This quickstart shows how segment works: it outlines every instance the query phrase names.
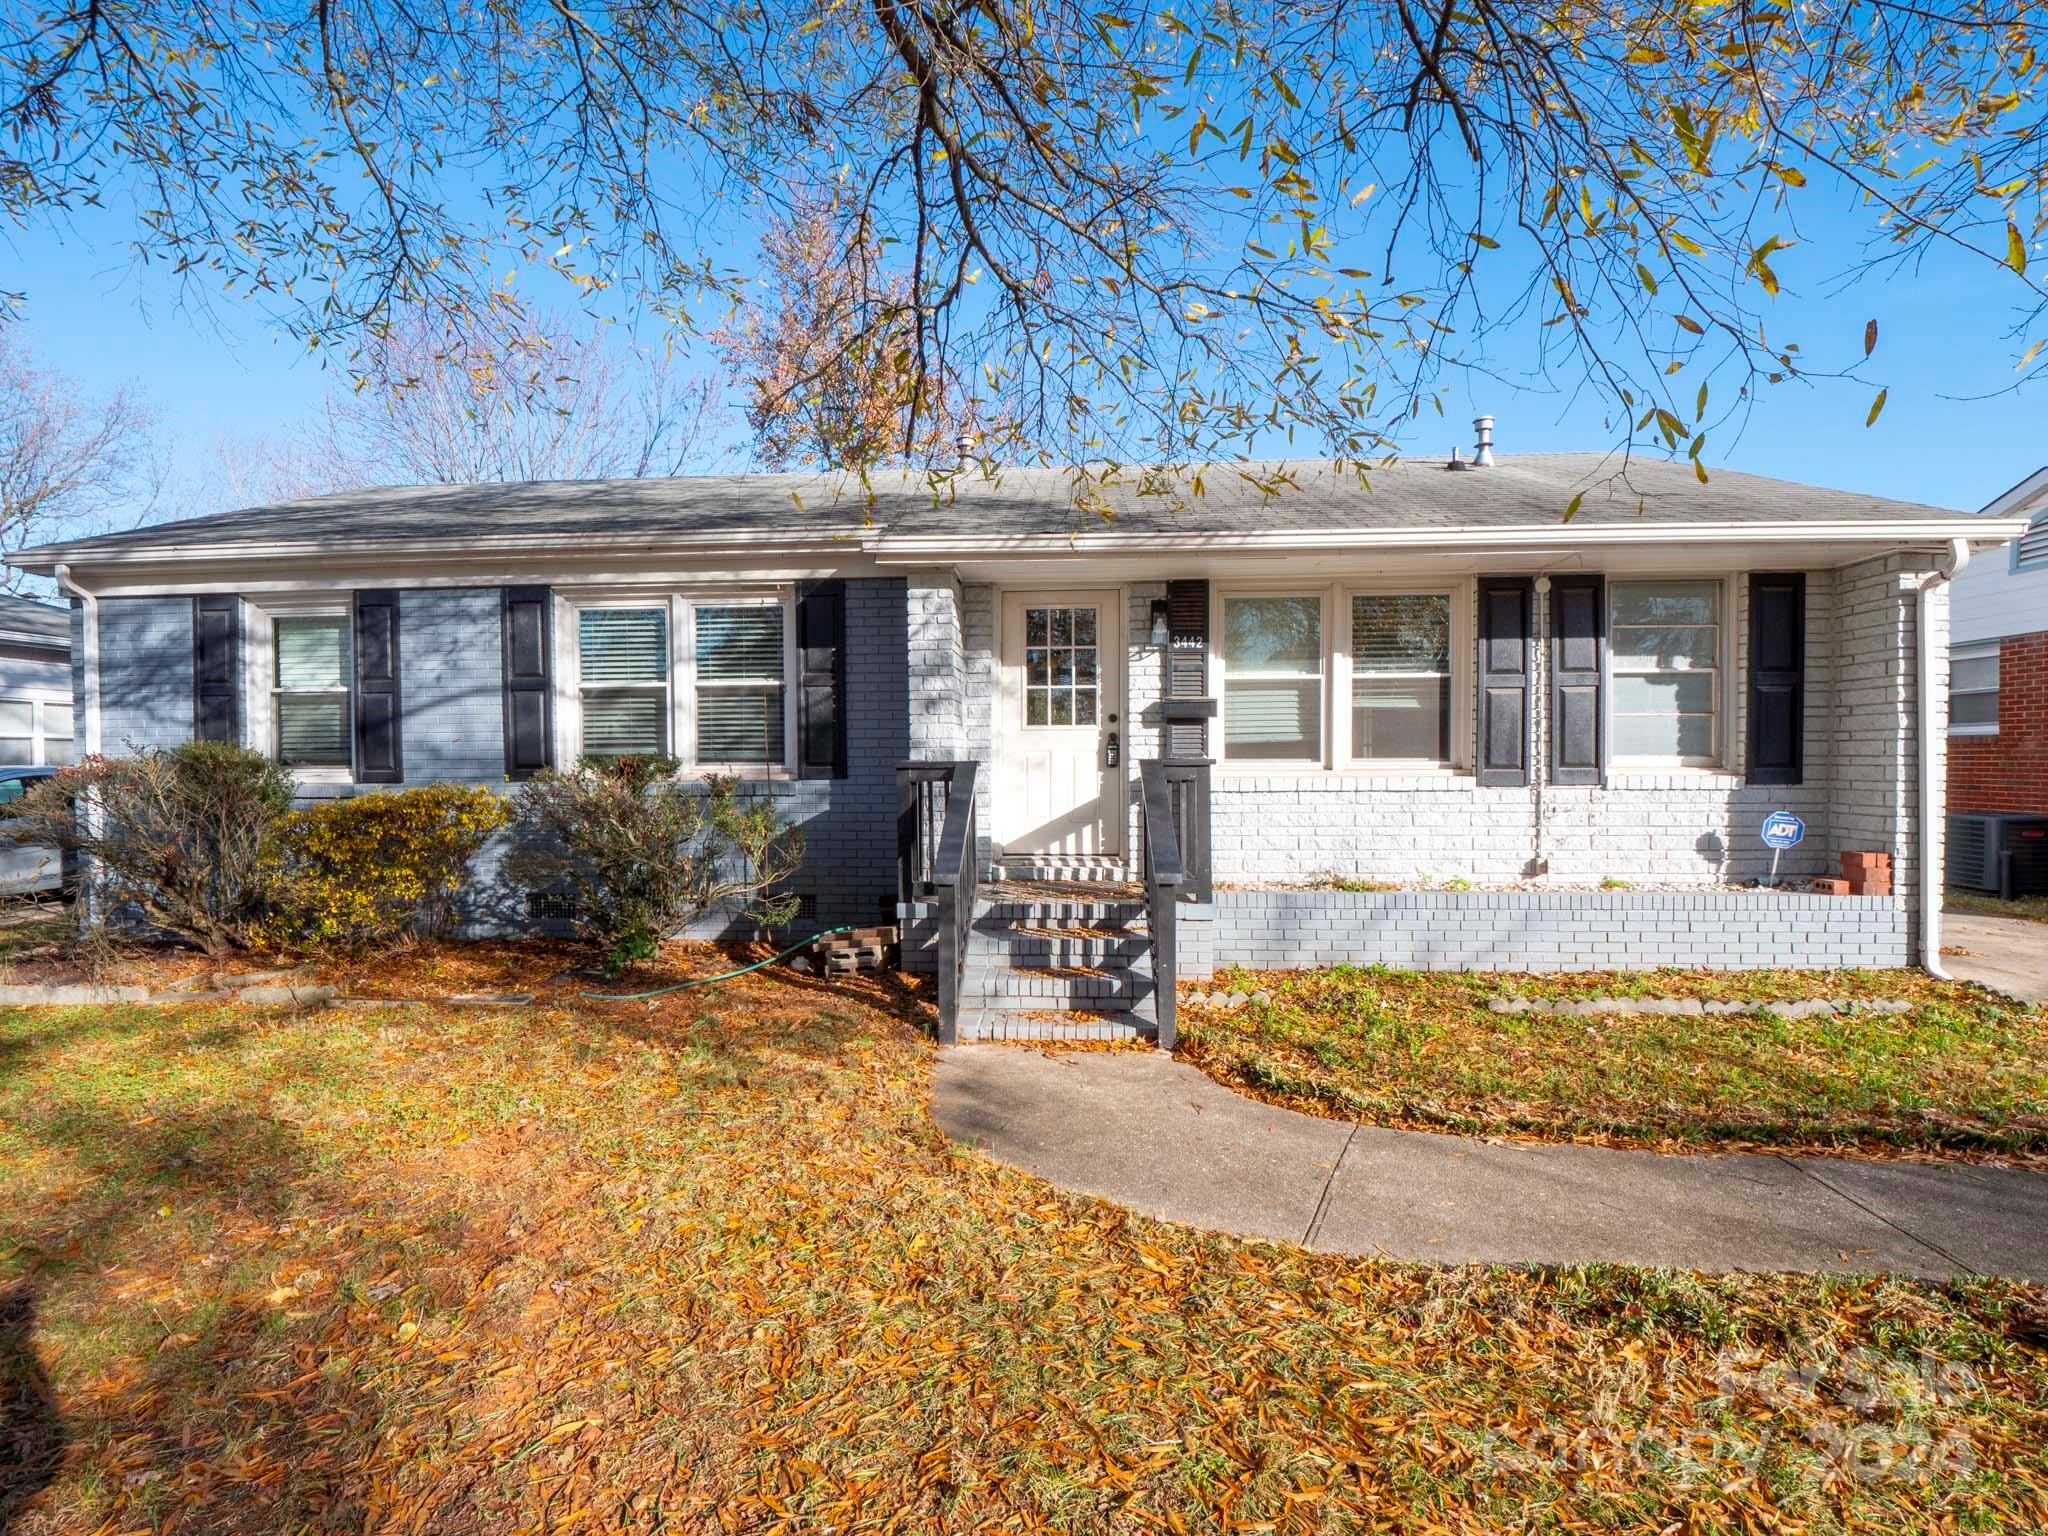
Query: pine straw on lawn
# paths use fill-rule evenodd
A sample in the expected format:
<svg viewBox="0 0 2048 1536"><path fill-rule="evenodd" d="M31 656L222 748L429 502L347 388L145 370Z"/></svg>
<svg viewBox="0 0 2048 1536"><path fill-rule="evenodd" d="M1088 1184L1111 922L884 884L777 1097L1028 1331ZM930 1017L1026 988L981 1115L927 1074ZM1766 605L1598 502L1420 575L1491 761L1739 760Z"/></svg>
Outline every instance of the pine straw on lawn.
<svg viewBox="0 0 2048 1536"><path fill-rule="evenodd" d="M1996 1162L2048 1167L2048 1014L1967 984L1938 982L1918 971L1641 972L1575 975L1477 975L1337 967L1308 972L1222 972L1213 983L1183 991L1268 993L1235 1009L1181 1001L1178 1054L1240 1091L1318 1115L1394 1127L1673 1150L1764 1149L1877 1159ZM1515 998L1697 998L1709 1000L1898 999L1913 1005L1908 1013L1806 1017L1492 1013L1490 999Z"/></svg>
<svg viewBox="0 0 2048 1536"><path fill-rule="evenodd" d="M827 984L778 970L651 1004L498 1011L413 1007L290 1015L236 1006L0 1012L0 1528L15 1536L128 1532L1436 1531L2023 1531L2048 1524L2048 1291L2008 1283L1691 1276L1603 1267L1549 1273L1376 1264L1197 1235L1054 1190L948 1144L927 1116L931 1060L921 999L886 980Z"/></svg>

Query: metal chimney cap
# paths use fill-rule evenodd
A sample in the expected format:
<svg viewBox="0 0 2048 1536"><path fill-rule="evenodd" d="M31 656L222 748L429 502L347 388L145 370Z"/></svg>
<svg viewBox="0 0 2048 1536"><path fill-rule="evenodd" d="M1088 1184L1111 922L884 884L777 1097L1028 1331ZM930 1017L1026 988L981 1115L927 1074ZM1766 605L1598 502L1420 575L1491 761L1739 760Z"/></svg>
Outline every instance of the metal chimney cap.
<svg viewBox="0 0 2048 1536"><path fill-rule="evenodd" d="M1491 467L1495 462L1493 447L1494 418L1491 414L1474 417L1476 443L1473 463L1477 467Z"/></svg>

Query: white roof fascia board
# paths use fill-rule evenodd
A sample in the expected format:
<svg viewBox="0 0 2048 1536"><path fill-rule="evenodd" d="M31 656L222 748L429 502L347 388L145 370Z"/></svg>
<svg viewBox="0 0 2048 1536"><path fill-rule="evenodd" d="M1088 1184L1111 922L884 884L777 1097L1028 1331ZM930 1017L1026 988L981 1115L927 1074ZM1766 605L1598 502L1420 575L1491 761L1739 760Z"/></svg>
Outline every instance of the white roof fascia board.
<svg viewBox="0 0 2048 1536"><path fill-rule="evenodd" d="M382 565L443 561L485 553L508 554L595 550L665 554L699 551L767 549L779 554L860 550L866 530L855 524L803 532L751 530L665 534L533 534L390 540L334 539L280 540L144 545L100 550L57 544L16 552L7 557L6 564L29 571L48 571L61 561L82 569L125 564L308 558L356 557Z"/></svg>
<svg viewBox="0 0 2048 1536"><path fill-rule="evenodd" d="M1412 527L1391 529L1225 533L1120 534L1111 532L1016 536L880 537L867 546L883 565L944 563L962 557L1063 558L1079 554L1167 552L1326 553L1347 550L1449 549L1510 550L1525 546L1714 545L1729 543L1846 543L1900 545L1946 542L1960 536L1986 548L2017 536L2029 526L2024 520L1964 521L1959 518L1904 521L1691 523L1572 526L1558 523L1487 528Z"/></svg>

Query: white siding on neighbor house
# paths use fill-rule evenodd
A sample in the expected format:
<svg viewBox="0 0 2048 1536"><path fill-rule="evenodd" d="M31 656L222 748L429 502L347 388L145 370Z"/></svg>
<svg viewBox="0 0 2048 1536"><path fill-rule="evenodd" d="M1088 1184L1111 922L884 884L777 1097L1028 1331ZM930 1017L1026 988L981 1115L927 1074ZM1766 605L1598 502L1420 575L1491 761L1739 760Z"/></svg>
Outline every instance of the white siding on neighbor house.
<svg viewBox="0 0 2048 1536"><path fill-rule="evenodd" d="M2048 560L2015 570L2013 544L1990 550L1979 551L1955 580L1952 598L1952 645L1962 645L2048 630Z"/></svg>

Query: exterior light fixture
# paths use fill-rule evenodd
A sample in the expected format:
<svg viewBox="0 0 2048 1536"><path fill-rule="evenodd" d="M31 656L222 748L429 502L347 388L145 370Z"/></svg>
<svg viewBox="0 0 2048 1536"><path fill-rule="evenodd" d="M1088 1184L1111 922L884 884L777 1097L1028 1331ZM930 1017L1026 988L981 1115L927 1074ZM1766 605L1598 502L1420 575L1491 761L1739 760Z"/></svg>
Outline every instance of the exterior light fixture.
<svg viewBox="0 0 2048 1536"><path fill-rule="evenodd" d="M1153 599L1150 606L1150 644L1155 647L1164 648L1170 643L1170 634L1168 618L1168 603L1164 598Z"/></svg>

